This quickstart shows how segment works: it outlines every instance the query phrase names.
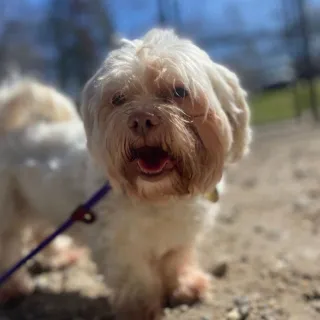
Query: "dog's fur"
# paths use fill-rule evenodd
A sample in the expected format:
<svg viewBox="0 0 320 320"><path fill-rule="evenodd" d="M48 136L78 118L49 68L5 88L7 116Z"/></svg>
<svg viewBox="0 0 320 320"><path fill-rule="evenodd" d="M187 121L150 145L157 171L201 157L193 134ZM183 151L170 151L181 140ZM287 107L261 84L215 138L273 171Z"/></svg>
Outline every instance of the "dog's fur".
<svg viewBox="0 0 320 320"><path fill-rule="evenodd" d="M0 120L0 136L7 134L26 127L36 122L63 122L79 118L73 103L70 99L58 92L55 88L45 85L30 77L23 77L18 76L14 77L9 77L2 85L0 89L0 111L1 115Z"/></svg>
<svg viewBox="0 0 320 320"><path fill-rule="evenodd" d="M47 123L57 123L75 120L81 120L72 100L58 91L53 87L42 83L32 77L22 76L19 74L10 73L8 78L2 84L0 88L0 139L8 139L10 135L34 124L42 122ZM77 259L75 257L83 251L72 249L72 242L66 236L60 236L54 241L46 249L42 251L42 255L49 267L62 267ZM32 246L45 238L52 230L45 224L39 223L26 231L26 241Z"/></svg>
<svg viewBox="0 0 320 320"><path fill-rule="evenodd" d="M0 89L0 144L11 143L14 141L13 137L18 137L25 132L25 129L35 124L46 123L57 123L75 121L80 121L80 118L72 100L62 94L53 87L43 84L34 78L15 74L10 74L8 78L2 82ZM73 262L82 254L83 250L72 248L73 244L70 238L63 236L58 236L46 249L41 252L41 256L49 267L62 267ZM21 235L28 247L19 248L19 252L38 243L52 230L46 221L37 221L28 228L24 229ZM7 176L11 170L10 166L4 165L4 162L0 161L2 167L0 167L2 176ZM20 289L29 291L29 287L32 286L31 282L23 281L26 285L21 287ZM4 240L0 243L3 248L0 247L0 253L6 250L6 240L4 235ZM11 161L11 156L9 153L7 161ZM2 230L0 230L0 238L2 235ZM12 294L15 294L14 289Z"/></svg>
<svg viewBox="0 0 320 320"><path fill-rule="evenodd" d="M206 296L209 292L210 282L209 276L200 268L198 260L198 246L206 231L213 223L218 206L206 201L202 195L220 182L225 165L240 159L246 152L250 143L249 112L245 94L236 75L221 65L213 63L207 54L188 40L178 38L172 31L155 29L139 40L124 42L120 49L112 51L84 89L81 109L85 127L85 135L81 122L73 121L66 123L33 125L18 132L1 146L0 214L6 223L1 226L1 235L7 246L1 254L1 271L18 258L15 250L19 245L19 227L35 219L48 219L55 224L63 221L70 210L108 179L113 189L98 207L98 221L90 227L79 225L71 229L75 236L88 244L99 270L112 290L112 303L118 319L157 319L164 304L192 303ZM168 156L157 175L145 174L146 169L139 155L140 149L155 150L148 147L160 148ZM10 279L11 288L21 288L27 276L23 270ZM86 139L91 158L86 149Z"/></svg>

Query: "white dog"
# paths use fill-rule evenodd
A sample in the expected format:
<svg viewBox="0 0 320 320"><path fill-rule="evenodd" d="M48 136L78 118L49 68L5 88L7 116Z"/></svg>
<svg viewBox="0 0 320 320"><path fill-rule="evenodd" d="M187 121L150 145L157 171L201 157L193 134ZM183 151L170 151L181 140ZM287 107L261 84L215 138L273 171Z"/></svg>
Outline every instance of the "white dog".
<svg viewBox="0 0 320 320"><path fill-rule="evenodd" d="M87 84L83 92L82 111L88 147L93 160L86 151L84 131L80 122L35 125L12 137L11 141L1 146L1 166L6 169L1 172L0 216L6 223L1 225L2 235L6 242L6 249L1 255L1 271L17 259L16 250L20 225L33 219L47 219L56 223L64 221L68 212L86 198L107 179L112 186L112 190L97 208L98 220L93 226L79 225L71 229L77 237L88 244L92 251L94 260L112 290L112 303L117 319L158 319L164 304L192 303L207 296L210 286L210 277L198 266L198 246L206 231L212 224L218 208L202 196L215 188L221 179L224 167L229 163L239 160L246 153L250 141L249 112L245 94L236 75L224 67L212 62L208 55L189 40L178 38L172 31L155 29L146 34L142 39L124 42L121 48L110 53L98 71ZM26 272L20 271L11 280L7 287L18 288L26 278Z"/></svg>
<svg viewBox="0 0 320 320"><path fill-rule="evenodd" d="M12 143L25 133L25 129L35 124L46 123L60 123L74 121L80 122L80 118L72 101L52 87L41 83L33 78L11 74L9 78L3 82L0 88L0 142L2 150L11 150L14 146ZM77 259L82 252L82 250L72 248L72 242L66 236L60 236L46 249L41 252L41 256L50 267L59 267L67 265ZM25 233L14 239L14 243L21 243L22 237L32 246L41 241L50 231L50 225L44 219L32 224L32 228L27 228ZM15 162L14 155L10 153L5 156L3 154L0 161L1 177L7 177L11 176L11 170L17 168L16 164L12 166L8 164L11 160ZM7 241L6 228L0 229L1 242L0 252L1 260L5 255L6 248L11 249L7 245ZM6 195L9 191L5 190L7 183L13 183L8 180L1 183L1 197ZM30 156L27 154L18 156L24 161L19 166L23 168L25 160ZM7 200L1 202L1 209L6 210ZM23 281L18 288L27 290L28 286L24 288L22 284L26 284L29 282ZM11 258L19 257L19 253L15 251ZM11 261L6 261L2 262L3 267ZM5 145L12 144L9 149ZM28 248L19 248L20 251ZM8 214L4 219L8 219ZM11 237L15 237L14 233Z"/></svg>
<svg viewBox="0 0 320 320"><path fill-rule="evenodd" d="M0 91L0 136L19 130L36 122L56 123L79 119L76 109L73 102L54 88L43 84L36 80L30 77L24 77L11 75L7 80L3 82Z"/></svg>
<svg viewBox="0 0 320 320"><path fill-rule="evenodd" d="M58 123L75 120L80 122L80 117L72 100L59 92L54 87L46 85L31 77L22 76L18 74L11 74L2 84L0 88L0 139L3 141L10 141L10 136L15 135L18 131L22 132L23 129L36 123ZM82 250L72 248L72 241L68 238L64 236L60 236L45 250L41 252L44 262L51 267L61 267L67 265L77 259L82 252ZM51 230L45 223L38 223L36 227L33 223L32 228L26 230L26 239L31 247L45 238Z"/></svg>

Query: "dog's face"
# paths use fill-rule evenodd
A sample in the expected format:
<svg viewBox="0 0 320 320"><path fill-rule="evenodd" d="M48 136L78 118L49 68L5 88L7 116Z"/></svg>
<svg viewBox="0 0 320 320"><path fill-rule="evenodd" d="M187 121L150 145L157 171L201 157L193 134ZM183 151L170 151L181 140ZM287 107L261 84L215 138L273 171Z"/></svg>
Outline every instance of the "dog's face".
<svg viewBox="0 0 320 320"><path fill-rule="evenodd" d="M126 41L121 48L111 52L99 70L87 84L83 92L82 113L87 135L89 149L93 156L105 169L113 188L120 188L130 195L144 199L159 200L172 196L192 195L205 192L220 181L226 161L235 161L242 157L250 141L249 112L243 91L236 76L225 68L212 62L207 54L188 40L178 38L172 31L154 29L140 40Z"/></svg>

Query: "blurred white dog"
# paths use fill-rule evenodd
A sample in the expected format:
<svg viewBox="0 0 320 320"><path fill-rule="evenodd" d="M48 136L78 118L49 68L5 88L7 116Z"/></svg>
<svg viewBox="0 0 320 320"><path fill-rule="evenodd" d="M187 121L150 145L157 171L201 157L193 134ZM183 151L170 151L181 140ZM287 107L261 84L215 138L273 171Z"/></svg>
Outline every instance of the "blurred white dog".
<svg viewBox="0 0 320 320"><path fill-rule="evenodd" d="M29 127L13 137L1 146L1 166L7 170L1 170L0 199L0 215L5 224L1 225L1 234L8 247L1 255L1 271L17 258L14 249L19 245L16 240L20 225L33 219L47 219L57 223L63 221L70 210L108 179L113 189L98 207L98 221L91 226L77 226L72 229L77 237L89 245L99 270L112 290L112 303L117 319L149 320L159 318L163 304L193 303L207 296L210 286L210 277L198 266L198 246L206 231L212 224L218 207L205 199L202 195L214 189L221 180L224 167L229 163L239 160L246 152L250 142L249 113L245 92L241 87L235 74L224 67L211 61L208 55L189 40L179 38L170 30L153 29L140 40L129 41L125 40L120 48L111 52L98 71L85 86L81 107L90 156L86 149L82 124L78 121L56 124L40 124ZM26 277L25 272L21 271L10 280L11 288L19 288Z"/></svg>
<svg viewBox="0 0 320 320"><path fill-rule="evenodd" d="M8 185L13 189L13 178L19 171L31 167L33 153L27 148L10 152L21 143L28 128L34 125L60 123L75 121L80 122L80 118L72 101L52 87L41 83L33 78L11 74L2 84L0 88L0 149L9 153L0 157L0 174L5 180L0 183L1 210L6 211L13 206L23 206L22 202L12 204L13 194L10 190L5 190ZM1 260L0 267L1 271L19 257L20 252L29 248L20 246L22 239L27 246L33 246L44 238L51 231L46 218L32 222L32 228L22 230L9 223L9 230L5 226L7 222L2 221L3 228L0 228L0 254ZM67 265L78 258L83 251L72 247L73 243L65 236L59 236L47 249L42 251L40 255L43 261L51 267L59 267ZM15 289L30 291L31 282L25 279L11 290L5 290L7 296L16 295ZM21 213L10 212L0 215L4 219L18 219L18 226L31 226L21 221ZM12 228L16 231L8 236ZM6 195L9 195L9 199L5 199ZM19 154L18 159L14 156ZM4 298L2 293L0 298Z"/></svg>

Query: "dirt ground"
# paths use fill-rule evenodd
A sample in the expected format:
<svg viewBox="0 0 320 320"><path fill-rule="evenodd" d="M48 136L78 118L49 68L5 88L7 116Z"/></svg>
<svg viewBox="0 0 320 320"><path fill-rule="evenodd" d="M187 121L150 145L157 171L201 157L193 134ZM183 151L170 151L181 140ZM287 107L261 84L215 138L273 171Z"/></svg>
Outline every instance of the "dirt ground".
<svg viewBox="0 0 320 320"><path fill-rule="evenodd" d="M313 320L320 319L320 126L316 127L307 120L300 124L291 122L270 125L255 129L255 139L250 156L239 165L230 169L227 176L228 186L227 193L221 197L222 211L214 230L204 249L204 263L214 276L214 291L213 300L205 305L197 305L191 308L184 306L174 309L164 311L166 320L286 320ZM0 310L0 320L104 320L111 319L106 296L107 291L103 286L100 277L94 273L94 267L85 257L77 264L62 271L34 272L40 290L30 297L7 305Z"/></svg>

